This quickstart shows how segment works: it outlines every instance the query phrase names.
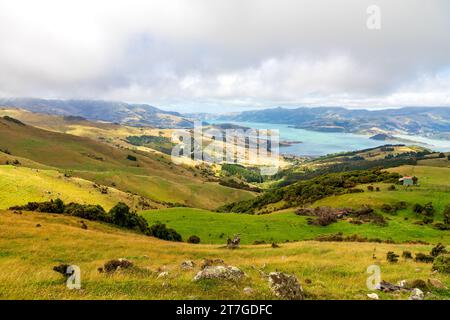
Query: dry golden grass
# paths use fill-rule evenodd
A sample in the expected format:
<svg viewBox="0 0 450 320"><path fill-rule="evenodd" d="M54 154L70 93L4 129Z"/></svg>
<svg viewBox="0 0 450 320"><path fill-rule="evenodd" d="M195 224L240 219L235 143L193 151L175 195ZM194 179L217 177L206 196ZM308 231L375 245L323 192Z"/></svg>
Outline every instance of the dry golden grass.
<svg viewBox="0 0 450 320"><path fill-rule="evenodd" d="M400 245L365 243L333 243L305 242L281 244L280 248L273 249L269 245L245 246L236 250L228 250L216 245L196 245L168 242L132 233L103 224L87 221L88 230L80 229L80 219L59 215L30 213L16 214L0 210L0 299L273 299L266 280L259 271L269 272L277 270L296 274L308 295L308 299L367 299L366 294L370 292L366 287L366 268L374 263L381 267L383 280L394 282L404 279L419 279L438 278L449 287L450 279L448 275L430 274L432 265L401 260L394 265L385 260L387 250L401 254L403 250L418 252L428 252L431 247L420 245ZM228 264L241 268L248 276L239 283L232 283L213 281L193 282L192 278L198 270L200 262L206 258L221 258ZM147 273L122 273L109 276L96 271L107 260L121 257L128 258L141 268L147 268ZM75 264L81 268L82 290L67 290L62 276L52 271L52 267L61 263ZM183 260L193 259L197 264L195 271L182 271L179 266ZM442 299L449 298L449 290L432 291L426 298ZM384 299L407 299L407 294L379 294ZM158 270L168 270L169 278L157 279ZM245 286L254 288L254 294L248 297L242 293ZM305 283L306 279L312 280L310 284ZM371 258L375 252L376 259Z"/></svg>

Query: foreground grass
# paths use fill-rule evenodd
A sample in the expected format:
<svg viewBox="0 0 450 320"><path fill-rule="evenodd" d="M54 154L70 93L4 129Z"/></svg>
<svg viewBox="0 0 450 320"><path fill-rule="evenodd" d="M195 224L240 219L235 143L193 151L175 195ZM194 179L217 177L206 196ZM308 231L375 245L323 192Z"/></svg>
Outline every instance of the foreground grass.
<svg viewBox="0 0 450 320"><path fill-rule="evenodd" d="M80 229L79 219L59 215L26 213L20 215L0 210L0 299L273 299L266 280L259 271L269 272L277 270L296 274L308 295L308 299L366 299L369 292L366 287L366 267L375 263L381 267L383 280L394 282L401 280L426 279L431 277L439 279L449 288L450 276L440 274L430 274L431 265L402 260L394 265L385 261L386 251L401 252L405 250L416 252L428 252L432 246L361 243L329 243L307 242L284 244L276 250L267 245L245 246L236 250L229 250L217 245L193 245L167 242L128 232L102 224L87 221L89 230ZM234 283L213 281L197 282L192 281L200 263L204 258L221 258L228 264L241 268L248 276L240 282ZM148 270L145 274L122 273L109 276L97 272L97 268L108 260L120 257L131 259L139 266ZM62 276L52 271L52 267L60 263L77 264L81 269L82 290L67 290ZM448 289L432 290L426 299L449 299L450 295ZM198 264L194 271L180 271L180 263L187 259L193 260ZM407 294L379 294L384 299L407 299ZM158 270L168 270L169 278L157 279ZM244 295L243 287L251 286L255 292L251 295ZM306 278L312 282L306 283Z"/></svg>
<svg viewBox="0 0 450 320"><path fill-rule="evenodd" d="M352 224L347 221L340 221L325 227L307 225L307 217L296 215L291 211L262 215L234 214L230 213L217 213L204 210L188 208L172 208L146 211L141 213L150 224L160 221L179 232L185 240L192 235L198 235L203 243L220 244L226 243L227 237L231 237L235 234L241 234L242 243L251 244L255 241L278 242L308 240L314 239L320 235L330 234L341 232L345 235L357 234L364 237L403 242L417 240L425 241L430 243L445 242L450 242L450 232L437 230L428 225L422 226L412 223L415 221L412 213L406 213L402 215L388 217L388 225L383 227L368 223L361 225ZM404 215L410 215L412 220L404 220Z"/></svg>

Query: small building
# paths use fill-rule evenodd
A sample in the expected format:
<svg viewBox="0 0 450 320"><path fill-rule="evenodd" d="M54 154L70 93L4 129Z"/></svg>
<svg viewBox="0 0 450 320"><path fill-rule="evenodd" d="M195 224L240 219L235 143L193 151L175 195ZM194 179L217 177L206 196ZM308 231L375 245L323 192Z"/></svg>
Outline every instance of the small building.
<svg viewBox="0 0 450 320"><path fill-rule="evenodd" d="M409 176L405 176L399 179L399 183L400 181L402 184L402 185L406 186L410 186L414 185L414 182L413 177Z"/></svg>

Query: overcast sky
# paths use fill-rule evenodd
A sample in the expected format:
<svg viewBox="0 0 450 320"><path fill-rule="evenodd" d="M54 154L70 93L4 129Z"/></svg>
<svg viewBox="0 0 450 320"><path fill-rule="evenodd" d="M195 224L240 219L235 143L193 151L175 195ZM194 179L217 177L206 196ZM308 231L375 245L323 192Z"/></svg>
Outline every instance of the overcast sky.
<svg viewBox="0 0 450 320"><path fill-rule="evenodd" d="M78 98L101 99L147 103L167 109L182 111L227 111L276 106L311 106L388 107L410 105L439 106L450 104L450 1L446 0L343 0L339 1L329 0L154 0L140 1L0 0L0 97ZM368 17L367 8L375 3L381 10L381 30L369 30L366 24Z"/></svg>

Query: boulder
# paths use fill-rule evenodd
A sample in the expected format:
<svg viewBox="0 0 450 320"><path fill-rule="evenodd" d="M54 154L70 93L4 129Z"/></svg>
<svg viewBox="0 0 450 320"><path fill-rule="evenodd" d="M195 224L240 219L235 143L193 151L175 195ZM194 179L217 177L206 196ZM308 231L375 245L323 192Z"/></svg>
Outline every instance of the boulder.
<svg viewBox="0 0 450 320"><path fill-rule="evenodd" d="M195 265L195 263L191 260L187 260L183 262L182 261L181 268L183 270L190 270L194 269Z"/></svg>
<svg viewBox="0 0 450 320"><path fill-rule="evenodd" d="M408 299L409 300L423 300L424 296L424 295L423 291L417 288L414 288L412 291L412 293Z"/></svg>
<svg viewBox="0 0 450 320"><path fill-rule="evenodd" d="M445 289L446 287L440 280L431 278L429 279L428 280L428 285L431 287L439 289Z"/></svg>
<svg viewBox="0 0 450 320"><path fill-rule="evenodd" d="M254 291L251 287L245 287L243 290L244 294L247 295L251 295L255 292Z"/></svg>
<svg viewBox="0 0 450 320"><path fill-rule="evenodd" d="M378 283L377 289L384 292L392 292L397 291L402 289L402 287L382 280L379 284Z"/></svg>
<svg viewBox="0 0 450 320"><path fill-rule="evenodd" d="M234 238L232 239L228 238L227 243L227 248L231 249L235 249L239 248L240 244L240 239L239 235L234 235Z"/></svg>
<svg viewBox="0 0 450 320"><path fill-rule="evenodd" d="M280 272L271 272L269 275L269 285L273 293L278 297L282 299L289 300L304 300L304 295L303 290L300 284L295 276Z"/></svg>
<svg viewBox="0 0 450 320"><path fill-rule="evenodd" d="M375 300L379 300L379 298L378 294L374 293L371 293L366 295L371 299Z"/></svg>
<svg viewBox="0 0 450 320"><path fill-rule="evenodd" d="M197 273L193 280L196 281L207 279L220 279L225 280L238 281L242 279L245 275L243 271L236 267L232 266L208 266L203 269Z"/></svg>
<svg viewBox="0 0 450 320"><path fill-rule="evenodd" d="M204 259L201 268L203 269L210 266L225 265L224 260L220 259Z"/></svg>

